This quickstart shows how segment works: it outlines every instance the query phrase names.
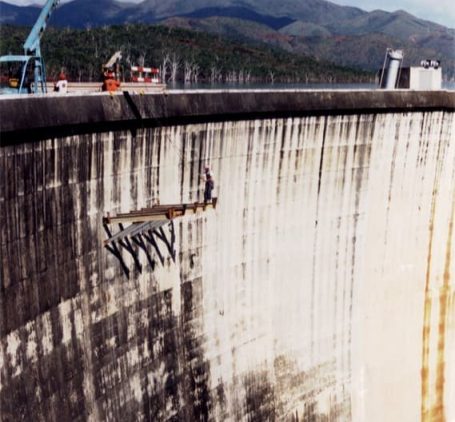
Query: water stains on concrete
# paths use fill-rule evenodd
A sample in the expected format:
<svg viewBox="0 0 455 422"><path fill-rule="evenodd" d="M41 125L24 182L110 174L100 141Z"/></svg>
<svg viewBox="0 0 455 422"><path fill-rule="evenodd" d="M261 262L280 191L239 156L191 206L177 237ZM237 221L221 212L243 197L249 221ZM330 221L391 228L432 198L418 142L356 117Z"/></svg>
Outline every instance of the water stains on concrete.
<svg viewBox="0 0 455 422"><path fill-rule="evenodd" d="M450 306L453 289L452 228L442 247L436 247L448 222L446 174L453 174L453 148L442 128L454 116L443 112L397 114L358 114L275 118L214 122L131 130L116 130L1 146L0 162L12 176L0 189L1 220L8 229L0 228L1 263L0 314L0 403L4 420L28 420L32 414L37 420L251 420L340 421L362 418L360 402L371 416L376 406L387 410L388 386L400 389L400 381L382 381L384 371L412 374L422 368L422 389L399 408L414 411L422 394L422 415L444 415L447 389L455 382L447 370ZM175 221L175 260L168 255L152 270L141 255L142 273L129 256L124 256L131 273L128 279L116 259L103 248L102 215L154 205L200 199L203 187L199 177L206 162L213 170L220 202L216 211ZM407 361L388 360L377 353L359 353L375 342L396 339L385 322L406 326L417 314L424 323L423 340L402 342ZM409 164L399 160L402 148L422 166L415 171L425 173L420 190L404 204L416 228L409 231L396 203L416 183ZM389 251L397 230L402 228L405 245L423 259L405 263ZM423 131L443 148L434 155L434 145L422 146L410 119L426 120ZM417 290L425 302L424 309L409 299L409 312L396 319L397 308ZM434 269L442 267L440 283L434 291ZM435 190L442 192L436 207L429 203ZM437 126L437 135L427 128L429 124ZM374 301L366 294L375 291ZM358 382L358 373L367 374Z"/></svg>

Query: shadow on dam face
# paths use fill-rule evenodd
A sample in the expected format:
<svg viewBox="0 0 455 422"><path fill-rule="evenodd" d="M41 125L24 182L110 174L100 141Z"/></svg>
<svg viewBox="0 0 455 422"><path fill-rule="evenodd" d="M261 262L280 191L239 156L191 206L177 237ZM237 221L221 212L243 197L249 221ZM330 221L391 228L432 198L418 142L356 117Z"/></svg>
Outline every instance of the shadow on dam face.
<svg viewBox="0 0 455 422"><path fill-rule="evenodd" d="M44 99L34 99L40 108L35 122L1 122L3 142L0 147L0 225L1 264L0 307L0 407L2 420L201 420L380 421L451 420L455 418L455 288L454 276L455 150L453 93L440 93L440 104L434 94L400 94L392 101L389 94L377 94L375 101L355 111L355 97L347 95L325 113L321 104L331 98L307 96L308 110L298 111L307 94L281 94L275 97L270 93L269 105L258 104L258 96L233 97L211 96L159 98L133 98L143 119L138 125L120 98L71 99L87 107L72 125L65 108L47 117ZM165 238L156 237L156 247L148 245L147 254L136 245L141 272L128 250L120 249L129 278L116 256L104 247L103 216L168 203L190 203L203 200L202 172L207 162L212 167L219 201L216 209L177 219L163 231ZM110 110L119 113L114 120L100 118ZM91 112L96 130L87 132ZM237 112L221 118L223 107ZM415 108L410 99L422 98ZM1 116L7 104L0 100Z"/></svg>

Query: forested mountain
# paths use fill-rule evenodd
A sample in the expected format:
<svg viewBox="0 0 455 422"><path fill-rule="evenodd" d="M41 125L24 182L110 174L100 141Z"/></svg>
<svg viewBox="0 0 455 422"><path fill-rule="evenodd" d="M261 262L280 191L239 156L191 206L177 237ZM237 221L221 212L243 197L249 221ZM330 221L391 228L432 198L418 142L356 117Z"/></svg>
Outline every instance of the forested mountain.
<svg viewBox="0 0 455 422"><path fill-rule="evenodd" d="M325 0L182 0L145 0L139 4L119 2L115 0L74 0L59 6L51 20L51 25L60 27L89 28L107 25L130 23L160 23L174 28L179 27L217 34L248 42L265 43L291 52L311 54L317 58L340 64L373 70L381 66L386 47L399 48L405 50L405 65L416 65L423 58L432 58L441 60L446 77L455 77L455 30L413 16L403 11L391 13L379 10L366 12L358 8L337 5ZM0 1L0 24L31 25L40 11L37 6L22 7L12 6Z"/></svg>
<svg viewBox="0 0 455 422"><path fill-rule="evenodd" d="M312 56L318 59L332 62L341 65L374 71L381 67L384 59L386 48L404 49L404 66L418 65L423 58L436 58L441 60L444 73L447 78L455 78L455 55L454 40L452 36L448 35L444 37L429 33L417 43L409 40L405 41L393 36L383 33L328 36L318 27L311 24L305 24L298 29L305 32L305 36L296 36L292 34L293 26L288 26L279 31L273 30L265 25L249 22L234 18L220 17L214 17L203 19L192 19L179 17L167 19L160 24L175 28L183 28L215 34L252 43L263 43L265 39L267 44L290 52Z"/></svg>
<svg viewBox="0 0 455 422"><path fill-rule="evenodd" d="M259 46L233 41L220 37L188 30L151 25L127 25L79 30L48 28L43 37L41 44L49 78L54 80L63 67L70 80L97 81L101 79L101 67L116 50L121 50L123 55L122 64L125 70L124 75L128 79L128 70L132 65L159 66L167 81L208 82L366 82L374 81L374 75L368 72L345 68L328 63L303 55L297 55L263 45ZM0 54L20 52L22 43L28 32L28 28L5 25L1 28L0 45Z"/></svg>

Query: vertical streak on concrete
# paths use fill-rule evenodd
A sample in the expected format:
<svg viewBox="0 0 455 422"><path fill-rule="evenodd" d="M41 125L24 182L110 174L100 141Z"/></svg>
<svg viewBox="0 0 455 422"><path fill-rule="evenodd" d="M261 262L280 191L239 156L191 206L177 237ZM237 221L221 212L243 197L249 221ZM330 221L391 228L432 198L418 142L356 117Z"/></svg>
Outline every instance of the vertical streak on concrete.
<svg viewBox="0 0 455 422"><path fill-rule="evenodd" d="M429 407L430 409L429 396L429 364L430 342L431 317L432 301L430 289L431 263L433 240L434 220L435 214L436 196L434 193L436 189L437 179L436 176L434 180L432 201L430 214L429 231L429 241L427 249L427 261L425 283L425 292L424 313L423 330L422 334L423 338L422 345L422 357L421 384L422 392L421 411L422 421L425 422L430 421L429 416Z"/></svg>
<svg viewBox="0 0 455 422"><path fill-rule="evenodd" d="M320 193L322 177L322 173L324 154L324 150L326 138L327 131L328 119L326 116L324 119L323 129L322 142L320 160L319 167L318 188L318 196Z"/></svg>
<svg viewBox="0 0 455 422"><path fill-rule="evenodd" d="M442 113L404 113L321 116L186 125L138 131L134 138L127 130L46 142L49 151L48 224L49 249L56 254L43 260L50 267L24 283L11 258L2 274L12 274L0 290L0 304L6 303L8 321L0 326L0 404L12 410L22 401L21 412L51 412L50 418L65 420L66 413L55 404L67 393L76 402L71 411L74 419L111 420L234 420L381 421L386 420L415 421L419 415L421 354L424 293L429 295L427 368L431 371L426 386L429 391L428 409L446 405L454 384L448 355L455 330L449 326L453 293L453 199L455 145L446 131L452 129ZM204 162L211 162L220 199L218 209L177 220L175 228L177 255L174 263L161 241L164 259L152 270L142 253L140 274L130 256L124 258L132 273L126 279L116 259L103 249L102 213L127 211L160 202L189 202L200 197L202 186L199 176ZM13 227L5 244L19 256L44 248L14 237L28 219L22 203L39 203L5 186L7 217ZM33 314L27 314L26 304L33 302L28 285L50 286L44 305ZM35 384L30 383L28 368L48 369ZM77 273L67 278L60 262L75 262ZM10 148L13 160L25 160L14 148ZM63 303L60 292L75 286ZM74 176L72 183L65 179L66 166ZM73 150L63 153L63 145L71 143ZM353 403L358 395L357 404L365 407L356 412ZM13 177L25 180L20 170ZM82 373L79 385L74 372ZM74 308L74 323L68 316ZM57 224L68 217L68 225ZM64 232L75 234L62 239Z"/></svg>
<svg viewBox="0 0 455 422"><path fill-rule="evenodd" d="M446 144L440 143L437 154L437 163L434 180L431 210L430 214L425 291L422 337L421 401L421 415L422 421L427 422L445 421L447 417L447 404L445 400L449 358L447 346L448 336L453 329L450 324L450 300L454 289L451 283L453 222L455 210L455 190L453 186L455 179L455 172L449 173L450 169L444 169L444 163L454 158L454 137L452 133L448 139L453 142ZM441 119L440 137L446 129L450 135L453 120L449 120L451 116L442 114ZM440 221L447 217L448 234L445 244L441 241L445 231ZM443 205L438 206L438 202L442 200L444 195L444 203L449 198L450 207L447 211ZM442 124L445 118L448 122L447 127ZM440 259L434 264L434 255ZM440 261L444 252L444 262Z"/></svg>
<svg viewBox="0 0 455 422"><path fill-rule="evenodd" d="M316 293L316 281L317 277L316 273L317 259L318 237L319 232L317 228L320 216L319 215L319 210L321 199L320 197L321 193L321 184L323 176L323 172L322 171L324 163L325 144L329 122L329 119L326 115L324 118L319 119L318 125L321 125L321 121L323 121L322 126L323 127L322 132L318 173L317 194L316 201L316 211L314 225L315 223L315 233L313 241L312 279L311 286L311 306L313 310L315 309ZM315 316L314 311L311 314L311 361L315 362L315 352L314 348L316 332L315 323Z"/></svg>
<svg viewBox="0 0 455 422"><path fill-rule="evenodd" d="M92 352L94 349L91 343L91 322L90 301L88 292L87 275L85 274L79 274L79 278L81 287L81 303L82 317L84 329L82 333L82 342L84 351L83 356L84 368L83 385L83 389L85 405L85 409L88 421L92 421L95 422L100 420L94 388L94 378L93 376L94 368L92 360Z"/></svg>
<svg viewBox="0 0 455 422"><path fill-rule="evenodd" d="M448 304L450 289L450 275L451 247L453 228L453 222L455 207L452 207L452 215L449 227L446 248L446 257L443 278L443 285L439 293L440 307L438 330L438 352L436 375L436 401L432 412L434 420L445 420L444 395L445 376L446 346L446 337ZM455 197L453 203L455 206Z"/></svg>
<svg viewBox="0 0 455 422"><path fill-rule="evenodd" d="M408 113L404 115L377 116L372 144L372 155L369 161L369 176L362 195L366 204L366 224L357 231L364 235L363 248L369 251L363 256L356 256L363 268L358 274L355 306L354 333L356 338L353 343L354 351L354 420L369 421L397 420L414 421L421 417L421 392L422 346L422 324L424 320L424 307L426 276L429 280L428 292L433 293L432 312L427 319L432 331L428 341L430 376L431 402L434 398L437 339L438 291L444 268L447 234L453 196L453 173L455 145L451 140L450 132L452 115L443 113ZM431 251L429 251L429 226L433 219ZM406 377L409 385L400 389L400 377ZM426 264L429 252L432 258L429 270ZM390 190L392 165L394 166L392 187ZM403 355L409 361L403 366ZM446 385L453 385L453 381L446 381ZM453 273L453 259L450 265ZM432 211L432 200L435 204Z"/></svg>
<svg viewBox="0 0 455 422"><path fill-rule="evenodd" d="M443 278L443 284L439 291L439 320L437 333L438 337L437 348L437 359L435 389L435 399L434 403L431 402L430 385L430 342L432 301L429 286L431 263L431 248L433 240L432 232L433 230L432 223L430 230L430 240L428 252L426 285L425 292L424 324L423 331L422 396L422 421L445 421L444 398L445 370L446 354L446 335L450 294L450 269L453 226L453 215L455 211L455 207L452 207L452 217L449 226L446 245L446 255Z"/></svg>

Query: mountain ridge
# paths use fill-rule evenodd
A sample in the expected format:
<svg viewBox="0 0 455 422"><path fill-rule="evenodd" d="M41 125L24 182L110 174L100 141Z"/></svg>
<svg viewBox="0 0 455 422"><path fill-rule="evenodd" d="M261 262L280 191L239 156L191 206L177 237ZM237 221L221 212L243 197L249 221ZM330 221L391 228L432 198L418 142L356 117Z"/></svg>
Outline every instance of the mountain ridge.
<svg viewBox="0 0 455 422"><path fill-rule="evenodd" d="M161 24L173 27L182 27L252 42L267 44L297 53L310 52L317 58L340 64L346 64L346 57L341 56L341 51L350 56L349 64L357 63L359 67L371 70L381 65L384 52L377 54L377 45L414 51L408 58L413 57L413 64L429 57L442 60L445 73L451 77L455 77L455 30L433 22L417 18L405 11L387 12L380 9L367 12L355 7L338 5L324 0L271 0L265 4L260 0L172 0L165 2L154 0L146 0L138 4L121 3L115 0L75 0L58 7L49 24L58 27L86 28L136 23ZM0 1L0 24L31 25L39 12L39 7L33 6L18 7ZM346 51L346 45L356 46L356 52ZM337 51L340 38L347 44Z"/></svg>

